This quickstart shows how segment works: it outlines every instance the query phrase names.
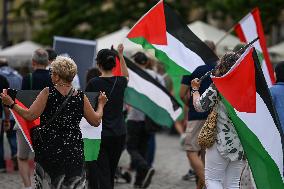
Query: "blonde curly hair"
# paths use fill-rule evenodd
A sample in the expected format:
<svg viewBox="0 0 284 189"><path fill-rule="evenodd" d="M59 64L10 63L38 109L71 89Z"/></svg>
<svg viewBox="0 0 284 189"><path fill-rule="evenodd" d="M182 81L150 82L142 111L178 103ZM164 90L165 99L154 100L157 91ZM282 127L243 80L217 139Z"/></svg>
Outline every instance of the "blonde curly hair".
<svg viewBox="0 0 284 189"><path fill-rule="evenodd" d="M63 80L67 82L72 82L73 80L73 79L77 73L77 66L73 60L71 58L62 56L57 56L55 60L51 63L51 68L52 72L56 74Z"/></svg>

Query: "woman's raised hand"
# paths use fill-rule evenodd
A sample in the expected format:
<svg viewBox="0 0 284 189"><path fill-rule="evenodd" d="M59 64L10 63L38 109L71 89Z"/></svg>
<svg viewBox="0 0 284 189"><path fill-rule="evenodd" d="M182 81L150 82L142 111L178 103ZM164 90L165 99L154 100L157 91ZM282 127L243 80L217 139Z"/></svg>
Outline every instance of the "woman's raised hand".
<svg viewBox="0 0 284 189"><path fill-rule="evenodd" d="M99 104L104 106L108 100L107 96L106 96L105 92L101 92L100 90L100 96L99 94L98 102Z"/></svg>
<svg viewBox="0 0 284 189"><path fill-rule="evenodd" d="M120 56L121 54L123 57L123 52L124 48L123 44L119 44L117 49Z"/></svg>

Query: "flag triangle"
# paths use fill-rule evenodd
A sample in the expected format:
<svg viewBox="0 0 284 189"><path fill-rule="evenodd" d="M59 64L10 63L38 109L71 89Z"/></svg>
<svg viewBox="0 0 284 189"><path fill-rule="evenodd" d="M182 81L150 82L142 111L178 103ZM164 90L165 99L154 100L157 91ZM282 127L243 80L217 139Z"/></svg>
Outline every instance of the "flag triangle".
<svg viewBox="0 0 284 189"><path fill-rule="evenodd" d="M129 38L137 38L142 37L148 41L148 43L159 45L167 45L166 27L166 23L164 11L164 5L163 1L161 1L144 15L133 27L127 36Z"/></svg>
<svg viewBox="0 0 284 189"><path fill-rule="evenodd" d="M252 48L248 50L244 54L235 64L228 73L221 77L212 77L212 79L219 92L223 95L225 99L229 101L232 106L237 110L241 112L254 113L256 112L256 91L255 72L253 56L253 50Z"/></svg>

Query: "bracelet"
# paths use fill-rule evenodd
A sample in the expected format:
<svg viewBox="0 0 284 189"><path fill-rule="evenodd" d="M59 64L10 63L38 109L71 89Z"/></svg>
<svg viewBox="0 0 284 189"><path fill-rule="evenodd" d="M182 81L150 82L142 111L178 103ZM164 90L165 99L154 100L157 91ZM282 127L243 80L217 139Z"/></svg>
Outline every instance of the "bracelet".
<svg viewBox="0 0 284 189"><path fill-rule="evenodd" d="M13 109L13 108L16 104L14 101L13 104L9 105L4 105L4 107L9 107L7 108Z"/></svg>
<svg viewBox="0 0 284 189"><path fill-rule="evenodd" d="M198 90L196 89L192 89L191 92L191 96L196 92L198 92Z"/></svg>
<svg viewBox="0 0 284 189"><path fill-rule="evenodd" d="M11 104L9 108L12 109L13 109L16 104L15 101L12 105Z"/></svg>

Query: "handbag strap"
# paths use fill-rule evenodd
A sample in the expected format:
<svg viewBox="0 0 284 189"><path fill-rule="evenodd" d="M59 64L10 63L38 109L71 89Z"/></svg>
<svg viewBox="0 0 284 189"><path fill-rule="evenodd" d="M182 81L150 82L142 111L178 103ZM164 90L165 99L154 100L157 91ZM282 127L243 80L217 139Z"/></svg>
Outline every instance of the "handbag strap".
<svg viewBox="0 0 284 189"><path fill-rule="evenodd" d="M109 100L112 93L117 82L117 78L116 76L115 81L109 94Z"/></svg>
<svg viewBox="0 0 284 189"><path fill-rule="evenodd" d="M47 125L51 123L58 115L61 111L66 105L68 101L71 97L73 94L75 90L74 90L72 87L68 93L67 97L61 105L53 115L51 118L51 119L48 120L45 125Z"/></svg>

